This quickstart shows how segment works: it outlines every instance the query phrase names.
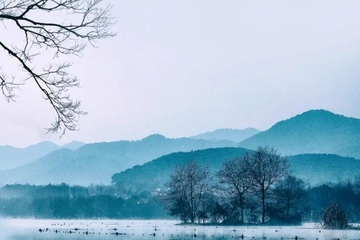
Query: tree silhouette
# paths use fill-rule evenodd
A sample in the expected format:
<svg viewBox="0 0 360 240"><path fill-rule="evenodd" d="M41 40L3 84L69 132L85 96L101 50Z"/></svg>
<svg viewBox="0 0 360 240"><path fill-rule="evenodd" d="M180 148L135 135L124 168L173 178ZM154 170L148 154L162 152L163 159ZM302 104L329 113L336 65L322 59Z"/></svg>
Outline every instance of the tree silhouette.
<svg viewBox="0 0 360 240"><path fill-rule="evenodd" d="M301 223L301 215L305 212L306 206L306 196L307 192L306 189L306 185L304 181L292 175L289 175L282 179L276 184L275 190L274 188L273 193L275 199L275 203L273 207L272 207L275 211L277 216L280 221L291 223Z"/></svg>
<svg viewBox="0 0 360 240"><path fill-rule="evenodd" d="M253 187L255 195L261 200L261 208L262 212L261 223L265 223L266 210L267 206L267 202L269 199L271 190L275 183L287 175L289 166L288 165L287 158L281 156L277 153L275 149L266 147L259 147L255 152L247 153L244 157L244 162L245 168L249 170L249 175L253 180Z"/></svg>
<svg viewBox="0 0 360 240"><path fill-rule="evenodd" d="M175 168L174 171L170 177L170 181L168 183L168 191L160 198L166 208L169 210L170 214L174 216L179 216L185 223L189 218L191 223L194 223L196 217L198 216L202 202L207 199L205 197L207 192L209 191L210 179L210 175L208 166L200 166L197 162L193 161L186 166L180 165Z"/></svg>
<svg viewBox="0 0 360 240"><path fill-rule="evenodd" d="M238 202L240 207L240 223L243 224L244 222L244 218L245 198L246 194L251 190L251 186L253 185L252 181L254 181L250 177L249 170L246 166L242 158L238 158L227 161L223 164L221 169L218 171L217 176L219 179L220 184L224 185L224 189L227 193L227 195L237 200L236 202Z"/></svg>
<svg viewBox="0 0 360 240"><path fill-rule="evenodd" d="M336 229L344 229L348 227L348 223L347 218L345 211L345 210L335 203L333 203L324 211L323 216L323 225L325 228Z"/></svg>
<svg viewBox="0 0 360 240"><path fill-rule="evenodd" d="M109 28L113 22L110 13L111 6L103 4L104 0L1 0L0 5L0 55L6 53L9 59L5 62L16 65L16 75L9 75L10 70L6 70L0 67L0 88L7 101L14 101L16 96L14 90L19 88L28 81L32 82L49 102L56 114L56 119L47 130L52 133L61 130L62 135L67 130L76 130L77 116L86 114L80 107L80 101L72 99L67 92L70 88L79 86L79 79L68 71L72 64L58 59L70 55L79 55L89 42L92 46L96 40L113 37L114 33L110 32Z"/></svg>

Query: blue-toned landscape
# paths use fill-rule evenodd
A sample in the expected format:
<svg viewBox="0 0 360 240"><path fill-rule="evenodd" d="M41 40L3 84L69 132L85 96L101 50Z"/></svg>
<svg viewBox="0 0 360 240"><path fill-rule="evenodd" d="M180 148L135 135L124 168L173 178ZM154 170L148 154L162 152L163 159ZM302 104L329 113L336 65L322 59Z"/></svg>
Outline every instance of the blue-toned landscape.
<svg viewBox="0 0 360 240"><path fill-rule="evenodd" d="M360 234L360 31L359 2L354 0L343 2L325 0L311 1L277 1L149 0L145 1L107 0L0 0L0 239L10 240L157 239L352 239L357 239Z"/></svg>
<svg viewBox="0 0 360 240"><path fill-rule="evenodd" d="M139 141L125 141L94 143L90 144L76 143L75 147L61 146L46 142L25 148L1 147L9 153L3 157L20 156L25 152L28 159L32 157L30 150L40 146L43 151L48 153L36 160L30 161L26 159L24 163L12 169L2 170L0 179L3 185L0 189L0 214L7 219L10 233L19 227L19 231L26 235L29 231L35 239L51 238L56 235L68 239L68 235L104 239L120 235L135 238L163 234L168 239L177 239L179 230L182 239L192 238L188 228L200 228L206 239L212 235L220 238L224 234L229 238L240 231L245 232L244 238L259 238L263 236L274 240L278 236L287 237L296 232L300 235L327 239L328 234L339 234L349 236L356 235L360 209L359 181L360 163L356 149L360 139L355 133L360 127L360 120L336 114L323 110L311 110L275 124L266 131L256 131L238 143L226 138L226 133L233 139L235 134L239 138L249 130L223 129L191 137L171 139L158 134L152 135ZM228 194L229 200L236 196L216 185L222 181L219 174L232 159L243 162L248 154L257 152L258 148L244 148L250 142L257 146L268 146L272 143L277 143L275 153L287 160L289 169L287 175L295 177L290 189L295 195L289 198L292 217L284 218L279 214L283 211L282 198L277 197L286 181L284 175L271 188L272 193L267 198L267 211L265 215L265 227L261 226L261 212L256 202L256 189L245 193L244 214L226 215L229 210L234 208L239 210L239 205L215 195ZM193 161L202 166L209 166L209 181L213 182L209 189L209 196L200 200L207 204L203 216L194 216L196 225L177 225L190 219L168 208L160 199L169 189L171 180L177 167L190 165ZM323 211L333 203L337 203L343 208L347 216L347 228L352 230L346 234L336 230L323 230ZM122 228L102 228L101 221L108 221L112 224L120 224ZM168 228L163 233L156 231L157 219L169 219L159 221ZM85 220L89 229L90 224L96 225L91 232L79 226ZM334 147L330 148L319 145L320 140ZM134 225L134 230L130 231L130 223ZM293 154L280 155L281 151ZM304 153L302 149L309 149L309 153ZM284 227L289 224L296 227ZM155 225L149 228L146 224ZM202 135L209 139L201 139ZM276 206L282 206L278 211ZM90 219L104 219L94 221Z"/></svg>

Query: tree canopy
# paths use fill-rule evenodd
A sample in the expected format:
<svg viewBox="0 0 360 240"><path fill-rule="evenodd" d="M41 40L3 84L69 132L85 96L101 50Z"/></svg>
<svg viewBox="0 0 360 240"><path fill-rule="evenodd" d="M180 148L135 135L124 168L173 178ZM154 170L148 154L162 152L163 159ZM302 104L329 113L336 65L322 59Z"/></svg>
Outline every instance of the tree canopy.
<svg viewBox="0 0 360 240"><path fill-rule="evenodd" d="M259 147L256 151L249 153L244 156L244 160L245 168L249 170L249 175L253 180L254 193L257 197L261 199L262 214L261 223L265 223L266 210L268 203L267 201L270 196L271 188L280 180L285 177L288 173L288 167L289 169L287 158L280 156L274 148L263 147Z"/></svg>
<svg viewBox="0 0 360 240"><path fill-rule="evenodd" d="M180 165L175 168L173 173L170 177L170 180L168 184L169 191L164 195L163 195L161 199L167 209L169 209L171 215L176 216L180 216L183 221L185 222L189 219L193 224L197 216L201 213L200 209L203 201L204 201L206 193L209 191L209 181L210 175L208 166L202 166L194 161L185 166Z"/></svg>

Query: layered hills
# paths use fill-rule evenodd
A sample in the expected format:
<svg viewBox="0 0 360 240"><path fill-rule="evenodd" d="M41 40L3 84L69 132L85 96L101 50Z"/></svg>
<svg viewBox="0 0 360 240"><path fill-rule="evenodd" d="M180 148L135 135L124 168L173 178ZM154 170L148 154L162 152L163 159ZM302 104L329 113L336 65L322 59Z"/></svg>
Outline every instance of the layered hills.
<svg viewBox="0 0 360 240"><path fill-rule="evenodd" d="M135 165L139 165L164 155L175 152L222 147L233 147L238 144L228 141L210 141L186 138L172 139L165 138L164 136L156 134L138 141L122 141L87 144L76 150L62 149L52 152L36 161L20 167L0 172L0 183L29 183L33 184L64 183L81 185L98 184L102 183L106 184L110 183L111 177L114 173L122 171Z"/></svg>
<svg viewBox="0 0 360 240"><path fill-rule="evenodd" d="M104 183L109 184L112 176L112 182L122 182L126 185L130 185L130 180L134 182L134 188L139 185L155 187L151 183L165 179L171 169L178 163L184 163L191 160L197 160L203 163L209 163L212 169L218 169L222 162L230 158L242 156L247 149L255 149L259 146L271 146L277 149L280 154L289 156L293 172L300 175L304 173L304 178L314 183L316 182L315 176L319 176L319 181L330 181L329 172L339 176L338 172L333 172L334 166L351 177L358 169L356 160L351 157L360 159L360 120L332 113L325 110L312 110L277 123L269 129L263 132L253 129L238 130L234 129L221 129L187 138L170 139L158 134L153 135L137 141L122 141L87 144L76 142L61 147L49 142L45 142L22 149L18 149L8 146L0 147L0 161L2 165L0 169L7 169L0 172L0 184L13 183L45 184L52 183L63 183L84 185ZM250 136L239 143L240 139L244 138ZM344 156L342 158L333 154Z"/></svg>
<svg viewBox="0 0 360 240"><path fill-rule="evenodd" d="M72 142L67 144L63 146L59 146L52 142L46 141L33 145L31 145L25 148L18 148L10 146L0 146L0 170L11 169L20 166L25 165L38 159L45 156L50 153L61 148L72 149L74 150L84 145L84 143L80 142Z"/></svg>

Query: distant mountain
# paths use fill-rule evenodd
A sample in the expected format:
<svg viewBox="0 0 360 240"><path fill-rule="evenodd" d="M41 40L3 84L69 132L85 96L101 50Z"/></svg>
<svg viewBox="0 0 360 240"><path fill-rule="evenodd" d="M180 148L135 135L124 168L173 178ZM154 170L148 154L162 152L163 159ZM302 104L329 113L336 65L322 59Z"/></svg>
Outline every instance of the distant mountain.
<svg viewBox="0 0 360 240"><path fill-rule="evenodd" d="M240 142L260 132L261 131L254 128L238 129L228 129L224 128L226 129L218 129L214 131L200 134L190 137L195 139L212 140L226 140L236 142Z"/></svg>
<svg viewBox="0 0 360 240"><path fill-rule="evenodd" d="M72 150L75 150L85 145L85 143L77 141L73 141L71 142L66 144L61 147L64 148Z"/></svg>
<svg viewBox="0 0 360 240"><path fill-rule="evenodd" d="M111 182L111 177L114 173L122 171L135 165L143 164L151 160L173 152L232 146L231 147L237 146L235 143L227 141L209 141L186 138L170 139L160 135L152 135L139 141L120 141L116 142L87 144L74 151L66 149L62 149L55 151L28 165L10 170L0 172L0 183L26 183L37 184L58 183L65 182L71 184L87 185L93 183L97 184L102 183L106 184Z"/></svg>
<svg viewBox="0 0 360 240"><path fill-rule="evenodd" d="M348 157L353 157L359 159L360 159L360 145L356 146L348 147L344 149L342 149L336 152L336 154L341 156Z"/></svg>
<svg viewBox="0 0 360 240"><path fill-rule="evenodd" d="M207 149L184 153L173 153L159 158L140 166L136 166L132 168L113 175L112 180L113 183L121 184L124 188L131 192L137 193L145 190L152 191L158 188L164 188L164 184L168 181L171 174L175 166L187 164L190 160L195 160L202 164L209 164L210 169L214 172L220 169L222 163L229 159L243 156L246 151L252 151L241 148L219 148L217 149ZM353 179L354 176L360 173L360 161L353 158L346 158L335 155L321 154L305 154L303 155L297 155L289 157L289 163L292 174L303 179L312 185L317 185L326 182L336 182L340 180Z"/></svg>
<svg viewBox="0 0 360 240"><path fill-rule="evenodd" d="M31 145L25 148L18 148L10 146L0 146L0 170L10 169L17 167L22 166L37 160L56 150L63 148L74 150L84 145L85 143L74 141L70 143L60 146L52 142L46 141L37 144Z"/></svg>
<svg viewBox="0 0 360 240"><path fill-rule="evenodd" d="M347 148L360 145L360 121L359 119L347 117L329 112L324 110L311 110L286 120L277 123L269 129L263 132L261 132L247 139L240 143L241 147L252 149L256 149L259 145L263 146L268 145L272 146L278 149L280 153L290 155L306 153L334 153ZM356 156L350 155L348 155L354 157Z"/></svg>
<svg viewBox="0 0 360 240"><path fill-rule="evenodd" d="M337 155L331 154L302 154L289 157L289 161L291 169L296 176L308 181L310 184L315 185L326 182L336 182L340 181L353 180L355 176L360 175L360 160L352 158L346 157L342 157Z"/></svg>
<svg viewBox="0 0 360 240"><path fill-rule="evenodd" d="M60 148L59 146L54 143L50 142L40 142L40 143L24 148L18 148L10 146L0 146L0 170L8 169L16 167L27 164L36 160L46 155L51 152Z"/></svg>

